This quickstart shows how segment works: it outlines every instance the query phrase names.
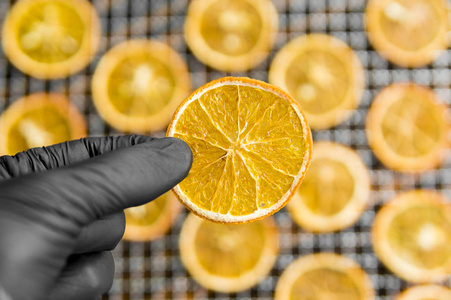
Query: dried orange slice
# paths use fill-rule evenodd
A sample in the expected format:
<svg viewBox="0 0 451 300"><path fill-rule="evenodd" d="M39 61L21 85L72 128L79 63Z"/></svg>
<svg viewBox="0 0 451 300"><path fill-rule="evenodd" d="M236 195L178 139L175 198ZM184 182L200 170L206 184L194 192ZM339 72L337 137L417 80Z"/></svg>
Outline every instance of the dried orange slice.
<svg viewBox="0 0 451 300"><path fill-rule="evenodd" d="M6 55L17 68L26 73L38 78L57 78L64 77L79 71L88 65L98 49L101 31L99 18L95 10L89 2L84 0L20 0L10 9L4 24L2 34L3 47Z"/></svg>
<svg viewBox="0 0 451 300"><path fill-rule="evenodd" d="M93 76L92 87L94 104L101 115L109 124L122 131L141 132L157 131L165 128L171 119L172 114L180 103L189 93L191 89L191 81L186 64L177 52L165 44L152 40L132 40L120 44L111 49L100 61Z"/></svg>
<svg viewBox="0 0 451 300"><path fill-rule="evenodd" d="M278 251L278 237L276 224L272 217L252 223L230 225L220 224L207 221L198 217L193 214L189 214L181 229L179 244L181 260L194 279L203 286L209 289L221 292L236 292L248 289L260 282L271 270L276 260Z"/></svg>
<svg viewBox="0 0 451 300"><path fill-rule="evenodd" d="M343 256L331 253L321 253L304 256L299 258L289 265L282 274L277 284L274 300L293 300L316 299L339 300L370 300L375 299L375 293L368 275L364 271L356 262Z"/></svg>
<svg viewBox="0 0 451 300"><path fill-rule="evenodd" d="M251 68L262 62L268 55L275 41L278 29L278 14L271 0L215 0L209 1L195 0L189 5L185 25L185 40L194 54L200 61L214 68L225 71L243 71Z"/></svg>
<svg viewBox="0 0 451 300"><path fill-rule="evenodd" d="M86 124L84 119L76 107L74 107L64 95L58 94L52 94L36 93L24 97L16 101L3 112L0 121L0 154L5 155L12 155L30 148L46 146L63 142L74 139L78 139L86 136Z"/></svg>
<svg viewBox="0 0 451 300"><path fill-rule="evenodd" d="M300 104L306 115L312 129L320 129L329 128L347 119L360 102L363 94L364 82L364 72L361 62L351 48L338 39L324 34L308 34L292 40L279 51L271 64L268 76L270 83L280 87L291 94Z"/></svg>
<svg viewBox="0 0 451 300"><path fill-rule="evenodd" d="M451 289L447 288L443 286L435 285L422 285L420 286L415 286L408 289L402 292L395 300L447 300L451 299Z"/></svg>
<svg viewBox="0 0 451 300"><path fill-rule="evenodd" d="M365 208L369 200L371 183L368 169L358 154L350 148L336 143L326 142L317 142L313 144L314 149L311 164L302 184L293 198L288 205L289 210L294 220L302 227L315 232L328 232L343 229L355 223Z"/></svg>
<svg viewBox="0 0 451 300"><path fill-rule="evenodd" d="M376 97L369 111L366 123L366 128L369 144L375 154L386 166L395 170L409 172L418 172L434 168L439 164L448 145L447 135L450 126L446 117L447 107L441 103L433 91L428 88L413 84L400 84L391 85L382 90Z"/></svg>
<svg viewBox="0 0 451 300"><path fill-rule="evenodd" d="M292 98L281 90L266 83L248 78L226 77L211 82L201 87L190 95L178 108L168 128L167 135L181 139L189 144L193 153L193 165L187 177L173 189L175 193L183 204L197 215L216 222L231 223L242 223L260 219L277 211L289 201L302 181L310 161L312 140L310 130L300 107Z"/></svg>
<svg viewBox="0 0 451 300"><path fill-rule="evenodd" d="M427 282L445 280L451 273L451 202L440 193L430 190L415 190L399 194L384 206L377 214L372 232L372 236L374 251L382 262L397 275L410 282Z"/></svg>
<svg viewBox="0 0 451 300"><path fill-rule="evenodd" d="M372 0L368 2L365 15L366 19L366 28L369 40L377 51L383 56L393 63L406 67L416 67L425 65L431 62L448 47L448 33L450 29L450 24L448 16L449 12L449 2L446 0Z"/></svg>
<svg viewBox="0 0 451 300"><path fill-rule="evenodd" d="M169 192L146 204L140 206L129 208L125 210L126 224L125 232L123 238L123 239L131 241L150 241L158 238L164 235L172 225L180 211L181 205L175 196L172 192Z"/></svg>

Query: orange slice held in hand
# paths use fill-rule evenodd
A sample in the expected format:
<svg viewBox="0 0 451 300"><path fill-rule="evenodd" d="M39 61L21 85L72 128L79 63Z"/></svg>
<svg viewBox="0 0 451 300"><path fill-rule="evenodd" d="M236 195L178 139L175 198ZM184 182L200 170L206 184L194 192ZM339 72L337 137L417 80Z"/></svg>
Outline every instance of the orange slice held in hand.
<svg viewBox="0 0 451 300"><path fill-rule="evenodd" d="M447 300L451 299L451 289L443 286L435 285L422 285L418 286L414 286L402 292L395 300Z"/></svg>
<svg viewBox="0 0 451 300"><path fill-rule="evenodd" d="M140 206L129 208L125 210L126 222L126 227L123 239L131 241L150 241L158 238L164 235L169 229L178 215L182 206L172 192L169 192L146 204Z"/></svg>
<svg viewBox="0 0 451 300"><path fill-rule="evenodd" d="M228 225L210 222L198 217L193 214L189 214L182 227L180 235L179 246L181 259L184 265L197 282L209 289L227 293L243 291L252 287L262 280L271 270L277 258L278 248L278 236L275 220L271 217L252 223Z"/></svg>
<svg viewBox="0 0 451 300"><path fill-rule="evenodd" d="M19 0L10 10L5 20L2 33L2 41L5 54L18 69L37 78L50 79L64 77L77 72L87 66L98 49L101 31L99 18L95 10L87 0Z"/></svg>
<svg viewBox="0 0 451 300"><path fill-rule="evenodd" d="M366 28L369 40L377 51L383 56L392 62L401 66L408 67L417 67L425 65L431 62L449 46L448 36L450 28L449 13L449 0L372 0L368 2L365 15L366 19Z"/></svg>
<svg viewBox="0 0 451 300"><path fill-rule="evenodd" d="M278 29L278 14L271 0L213 0L209 1L195 0L190 3L187 14L185 25L185 40L194 54L199 60L212 67L220 70L233 72L247 70L261 63L268 55L275 41Z"/></svg>
<svg viewBox="0 0 451 300"><path fill-rule="evenodd" d="M280 89L263 82L247 78L226 77L211 82L201 87L190 95L178 108L168 128L167 136L180 138L189 144L193 153L193 164L189 175L173 189L178 198L185 206L196 214L212 221L227 223L242 223L260 219L277 211L289 201L300 184L310 163L312 143L310 129L299 105L287 94Z"/></svg>
<svg viewBox="0 0 451 300"><path fill-rule="evenodd" d="M375 299L375 293L369 277L359 265L353 260L337 254L329 253L318 253L300 257L289 265L281 275L277 284L274 300L295 300L316 299L339 300L371 300Z"/></svg>
<svg viewBox="0 0 451 300"><path fill-rule="evenodd" d="M322 141L314 143L312 161L304 180L298 191L288 205L289 210L295 222L304 228L317 232L328 232L342 229L355 223L362 213L368 203L371 185L369 172L365 164L357 153L352 149L340 144Z"/></svg>
<svg viewBox="0 0 451 300"><path fill-rule="evenodd" d="M369 110L366 122L366 130L369 144L375 155L388 167L398 171L411 172L418 172L431 169L439 165L449 144L448 137L450 126L447 116L447 106L441 103L433 91L426 87L407 83L397 83L389 86L382 90L375 98Z"/></svg>
<svg viewBox="0 0 451 300"><path fill-rule="evenodd" d="M78 139L86 136L86 124L84 119L80 112L69 101L64 95L58 94L53 94L36 93L24 97L12 103L3 113L0 120L0 154L3 155L7 154L12 155L30 148L46 146L63 142L74 139Z"/></svg>
<svg viewBox="0 0 451 300"><path fill-rule="evenodd" d="M132 40L120 44L111 49L100 61L93 75L92 85L93 101L102 117L114 127L120 130L141 133L165 129L170 120L173 113L182 100L188 95L191 89L191 82L188 70L185 62L176 51L161 42L152 40Z"/></svg>
<svg viewBox="0 0 451 300"><path fill-rule="evenodd" d="M415 190L402 193L398 195L390 201L377 213L372 231L372 238L374 250L379 259L391 270L397 275L408 281L417 283L446 280L451 274L451 201L438 192L430 190Z"/></svg>
<svg viewBox="0 0 451 300"><path fill-rule="evenodd" d="M299 102L305 113L312 129L323 129L332 127L346 120L357 107L362 99L364 84L364 71L360 61L352 49L339 39L323 34L308 34L292 40L277 53L271 65L268 76L269 82L287 91Z"/></svg>

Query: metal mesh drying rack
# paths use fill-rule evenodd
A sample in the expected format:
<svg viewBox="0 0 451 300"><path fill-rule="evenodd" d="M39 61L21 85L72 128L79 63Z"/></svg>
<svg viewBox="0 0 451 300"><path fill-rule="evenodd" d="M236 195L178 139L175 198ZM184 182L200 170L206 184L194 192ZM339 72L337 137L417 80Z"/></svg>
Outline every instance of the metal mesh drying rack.
<svg viewBox="0 0 451 300"><path fill-rule="evenodd" d="M299 256L316 252L335 252L354 259L359 262L371 278L379 299L389 299L410 285L393 275L378 261L372 250L369 232L376 212L384 202L400 191L416 188L438 189L451 198L451 159L446 160L439 169L419 175L406 175L389 170L380 164L369 149L364 132L364 122L369 105L376 94L384 87L393 82L410 81L426 85L434 89L441 99L447 103L451 104L451 51L447 51L432 64L420 69L407 69L394 66L378 55L368 42L364 28L363 12L366 4L365 0L273 0L279 13L280 24L276 44L266 61L250 71L231 74L245 76L266 81L269 64L277 51L291 39L304 34L317 32L326 33L343 40L355 50L365 69L366 87L362 103L349 120L342 124L329 130L313 131L314 140L329 140L348 145L357 150L370 169L373 187L370 205L356 224L348 229L335 233L318 235L305 232L293 222L285 209L275 214L279 229L280 251L277 261L269 276L252 289L236 294L225 294L208 291L196 283L185 270L179 258L178 239L181 225L187 213L180 214L175 224L166 236L150 243L137 243L121 242L114 251L116 266L115 282L108 296L102 298L111 300L131 299L272 299L275 286L280 275L287 265ZM177 50L188 63L194 89L210 81L230 74L214 70L199 62L187 48L183 35L183 27L188 0L91 0L102 21L102 36L100 49L89 67L67 79L45 81L26 76L10 64L0 49L0 113L17 99L30 93L43 91L64 93L84 113L91 137L120 133L110 127L99 117L92 103L90 84L92 74L101 56L113 46L128 39L149 38L161 40ZM8 10L15 1L0 0L0 21L2 24ZM161 137L165 134L161 132L153 135ZM451 278L444 285L451 286Z"/></svg>

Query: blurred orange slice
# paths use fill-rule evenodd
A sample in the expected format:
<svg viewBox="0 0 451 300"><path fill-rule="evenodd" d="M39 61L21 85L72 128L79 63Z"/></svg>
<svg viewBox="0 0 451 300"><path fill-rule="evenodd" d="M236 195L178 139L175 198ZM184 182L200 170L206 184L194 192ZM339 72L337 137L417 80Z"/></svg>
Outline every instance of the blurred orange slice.
<svg viewBox="0 0 451 300"><path fill-rule="evenodd" d="M414 84L398 84L389 85L377 95L368 113L366 128L369 145L377 157L388 167L398 171L417 172L432 169L439 164L449 143L447 137L450 126L446 116L447 108L437 97L433 91L428 88Z"/></svg>
<svg viewBox="0 0 451 300"><path fill-rule="evenodd" d="M252 287L262 280L272 268L276 260L278 251L278 240L277 229L274 219L270 217L252 223L232 225L220 224L201 219L193 214L189 214L181 229L179 246L181 258L184 265L197 282L209 289L227 293L243 291Z"/></svg>
<svg viewBox="0 0 451 300"><path fill-rule="evenodd" d="M180 201L197 215L216 222L231 223L242 223L260 219L277 211L289 201L300 184L310 163L312 142L310 130L300 107L292 98L281 90L264 82L242 77L227 77L211 82L201 87L190 95L178 108L168 128L167 135L182 139L190 145L194 159L190 173L174 190Z"/></svg>
<svg viewBox="0 0 451 300"><path fill-rule="evenodd" d="M408 289L402 292L395 300L447 300L451 299L451 289L447 288L443 286L435 285L422 285L420 286L415 286Z"/></svg>
<svg viewBox="0 0 451 300"><path fill-rule="evenodd" d="M346 120L361 101L364 85L364 75L363 68L358 58L351 48L338 39L324 34L310 34L296 38L283 47L276 55L271 65L268 76L270 83L280 87L291 94L300 104L306 115L312 129L320 129L329 128Z"/></svg>
<svg viewBox="0 0 451 300"><path fill-rule="evenodd" d="M190 3L187 14L185 25L185 40L194 54L200 61L216 69L234 72L247 70L261 63L268 55L274 43L278 29L278 14L271 0L215 0L209 1L195 0Z"/></svg>
<svg viewBox="0 0 451 300"><path fill-rule="evenodd" d="M76 107L74 107L64 95L58 94L53 94L36 93L22 98L12 103L3 113L0 120L0 154L7 155L12 155L30 148L46 146L63 142L74 139L78 139L86 136L86 124L84 119Z"/></svg>
<svg viewBox="0 0 451 300"><path fill-rule="evenodd" d="M125 211L126 221L126 226L123 238L130 241L150 241L158 238L164 235L169 229L175 220L179 213L181 205L172 192L169 192L144 205L139 206L126 209Z"/></svg>
<svg viewBox="0 0 451 300"><path fill-rule="evenodd" d="M425 282L445 280L451 274L451 202L440 193L430 190L416 190L399 194L389 202L377 213L372 232L372 237L374 250L380 260L397 275L408 281L415 282Z"/></svg>
<svg viewBox="0 0 451 300"><path fill-rule="evenodd" d="M425 65L431 62L448 47L448 36L450 28L449 13L449 1L445 0L370 0L367 5L365 17L366 17L366 28L369 40L377 51L383 56L392 62L405 67L416 67Z"/></svg>
<svg viewBox="0 0 451 300"><path fill-rule="evenodd" d="M352 149L340 144L328 142L315 142L313 148L313 154L310 167L300 188L288 205L289 210L294 220L302 227L315 232L330 232L345 228L355 223L362 213L368 202L370 194L370 177L367 167L358 154Z"/></svg>
<svg viewBox="0 0 451 300"><path fill-rule="evenodd" d="M152 40L132 40L120 44L111 49L100 61L93 76L92 87L94 104L101 115L109 124L118 129L124 131L138 132L138 133L161 130L165 128L171 119L172 114L180 103L190 93L191 85L189 73L185 62L176 51L165 44Z"/></svg>
<svg viewBox="0 0 451 300"><path fill-rule="evenodd" d="M77 72L87 66L94 56L98 48L101 34L100 21L95 10L89 2L84 0L19 0L10 10L5 20L2 33L2 43L6 55L16 67L25 73L38 78L49 79L64 77Z"/></svg>
<svg viewBox="0 0 451 300"><path fill-rule="evenodd" d="M359 265L354 261L343 256L331 253L321 253L302 256L289 265L284 271L280 277L276 287L274 300L293 300L316 299L339 300L370 300L375 299L375 293L369 277Z"/></svg>

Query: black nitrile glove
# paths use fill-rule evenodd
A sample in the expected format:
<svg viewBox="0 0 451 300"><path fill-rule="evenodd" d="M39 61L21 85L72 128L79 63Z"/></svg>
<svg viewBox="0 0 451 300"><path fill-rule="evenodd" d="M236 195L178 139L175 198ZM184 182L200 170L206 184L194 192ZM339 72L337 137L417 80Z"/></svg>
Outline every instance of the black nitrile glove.
<svg viewBox="0 0 451 300"><path fill-rule="evenodd" d="M133 135L119 137L89 138L68 142L44 148L36 148L11 156L0 157L0 299L23 300L84 300L97 299L111 287L114 273L114 263L110 252L121 239L125 225L123 209L146 203L169 190L186 176L191 166L192 158L190 149L183 141L173 138L158 139Z"/></svg>

